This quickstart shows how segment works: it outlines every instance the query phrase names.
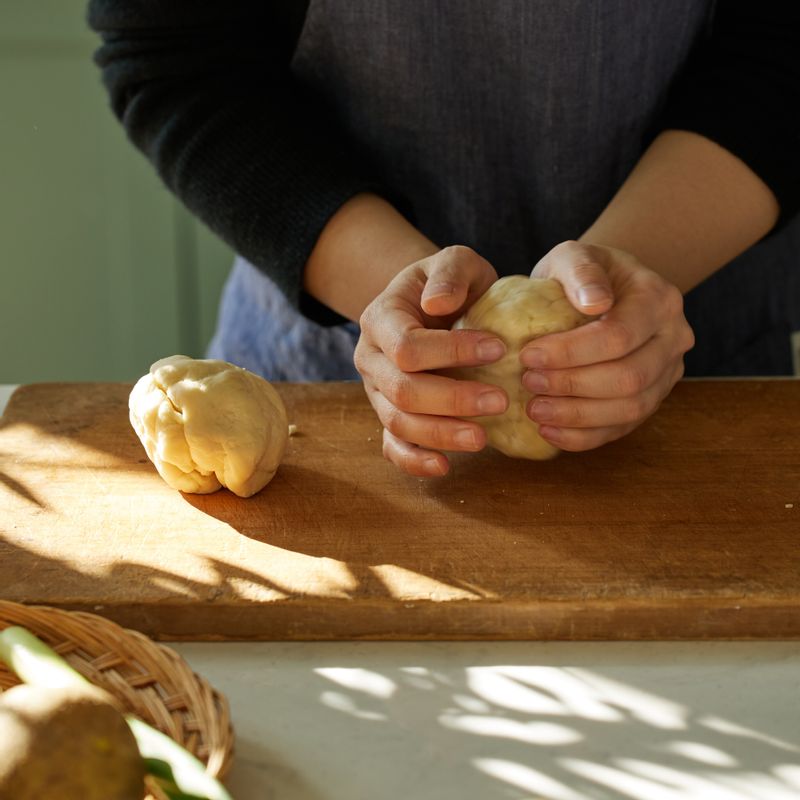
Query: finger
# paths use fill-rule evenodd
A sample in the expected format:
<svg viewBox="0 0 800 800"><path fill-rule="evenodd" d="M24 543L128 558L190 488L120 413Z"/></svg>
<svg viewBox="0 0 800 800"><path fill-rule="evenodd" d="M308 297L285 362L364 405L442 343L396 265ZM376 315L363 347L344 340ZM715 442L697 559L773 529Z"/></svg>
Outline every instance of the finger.
<svg viewBox="0 0 800 800"><path fill-rule="evenodd" d="M615 425L590 428L581 428L561 427L549 423L539 425L539 434L550 443L563 450L577 452L589 450L623 437L635 429L644 419L638 421ZM667 383L668 389L664 391L661 400L654 410L655 411L677 381L682 377L684 370L684 365L681 359L669 376Z"/></svg>
<svg viewBox="0 0 800 800"><path fill-rule="evenodd" d="M629 396L606 399L537 396L527 403L527 413L536 423L571 428L599 428L640 422L656 411L667 390L665 379L662 378L645 390Z"/></svg>
<svg viewBox="0 0 800 800"><path fill-rule="evenodd" d="M607 312L614 304L614 294L609 276L606 270L608 255L605 250L573 241L560 243L537 263L532 273L534 277L553 278L560 282L569 301L576 309L588 315L595 315Z"/></svg>
<svg viewBox="0 0 800 800"><path fill-rule="evenodd" d="M486 445L486 433L477 423L443 416L409 413L396 408L378 390L373 390L370 400L383 426L398 438L425 448L439 450L474 452L481 450Z"/></svg>
<svg viewBox="0 0 800 800"><path fill-rule="evenodd" d="M645 391L660 379L664 372L664 365L672 362L681 354L678 342L665 336L654 336L632 353L618 360L561 370L527 371L522 375L522 386L534 395L565 396L592 398L611 398L632 397Z"/></svg>
<svg viewBox="0 0 800 800"><path fill-rule="evenodd" d="M453 314L460 310L468 300L482 295L497 278L497 274L491 264L470 248L456 245L448 247L425 259L424 268L426 279L420 302L423 311L432 316L445 316Z"/></svg>
<svg viewBox="0 0 800 800"><path fill-rule="evenodd" d="M383 454L386 459L408 474L419 477L439 477L447 474L449 467L449 462L443 454L416 446L403 441L384 428L383 435Z"/></svg>
<svg viewBox="0 0 800 800"><path fill-rule="evenodd" d="M561 369L620 359L639 348L670 321L679 317L683 301L678 289L662 281L655 288L648 279L641 288L628 291L607 314L573 330L542 336L525 346L520 353L520 360L525 367Z"/></svg>
<svg viewBox="0 0 800 800"><path fill-rule="evenodd" d="M426 372L406 372L396 367L386 355L375 346L364 343L362 339L356 348L354 356L355 365L367 385L373 386L385 396L399 409L411 412L463 417L490 415L503 413L508 407L508 397L506 391L493 385L441 376Z"/></svg>
<svg viewBox="0 0 800 800"><path fill-rule="evenodd" d="M506 346L496 335L482 331L459 330L454 331L425 328L404 309L384 304L377 304L374 310L366 312L368 318L362 323L367 325L372 344L385 354L403 372L422 372L456 366L473 366L495 362L506 353ZM373 321L373 315L380 318Z"/></svg>
<svg viewBox="0 0 800 800"><path fill-rule="evenodd" d="M383 358L372 371L370 377L375 386L390 403L400 410L413 413L457 417L469 417L504 413L508 406L508 398L505 391L497 387L473 381L458 380L425 372L408 373L399 369L387 358Z"/></svg>
<svg viewBox="0 0 800 800"><path fill-rule="evenodd" d="M542 425L538 428L540 435L547 441L562 450L570 452L582 452L596 448L621 438L634 430L637 426L635 423L622 426L616 426L586 429L562 428Z"/></svg>

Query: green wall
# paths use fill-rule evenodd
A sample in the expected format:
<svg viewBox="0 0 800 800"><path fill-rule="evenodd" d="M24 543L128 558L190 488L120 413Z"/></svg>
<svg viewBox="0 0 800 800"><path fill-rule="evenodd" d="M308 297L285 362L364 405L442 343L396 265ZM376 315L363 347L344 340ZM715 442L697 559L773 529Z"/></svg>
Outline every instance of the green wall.
<svg viewBox="0 0 800 800"><path fill-rule="evenodd" d="M145 158L128 143L124 131L113 116L92 56L99 39L85 26L85 0L1 0L0 5L0 335L0 383L64 380L132 380L145 372L152 361L177 352L201 357L213 330L220 289L233 259L230 250L197 222L168 193Z"/></svg>

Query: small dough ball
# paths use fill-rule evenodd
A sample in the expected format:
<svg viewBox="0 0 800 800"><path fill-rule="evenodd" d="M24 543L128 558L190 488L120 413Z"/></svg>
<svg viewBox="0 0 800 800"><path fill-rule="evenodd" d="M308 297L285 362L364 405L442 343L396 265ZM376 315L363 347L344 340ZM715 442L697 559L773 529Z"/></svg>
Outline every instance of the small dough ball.
<svg viewBox="0 0 800 800"><path fill-rule="evenodd" d="M542 335L570 330L593 319L578 312L567 299L559 282L553 279L530 278L521 274L498 279L455 324L453 328L490 331L503 340L507 348L506 356L493 364L446 370L448 376L496 385L504 389L509 396L509 408L501 415L484 416L471 418L486 430L489 445L509 456L533 459L546 459L555 456L560 450L539 436L538 425L527 416L525 409L531 395L522 387L521 378L524 369L519 360L519 352L526 343Z"/></svg>
<svg viewBox="0 0 800 800"><path fill-rule="evenodd" d="M20 685L0 694L0 800L141 800L145 792L145 766L134 737L123 716L113 705L113 698L104 691L93 686L48 688Z"/></svg>
<svg viewBox="0 0 800 800"><path fill-rule="evenodd" d="M269 382L244 369L220 360L196 360L180 354L156 362L134 387L129 398L130 421L158 472L170 487L189 493L211 493L224 486L241 497L249 497L264 487L274 476L284 454L288 437L287 414L281 398Z"/></svg>

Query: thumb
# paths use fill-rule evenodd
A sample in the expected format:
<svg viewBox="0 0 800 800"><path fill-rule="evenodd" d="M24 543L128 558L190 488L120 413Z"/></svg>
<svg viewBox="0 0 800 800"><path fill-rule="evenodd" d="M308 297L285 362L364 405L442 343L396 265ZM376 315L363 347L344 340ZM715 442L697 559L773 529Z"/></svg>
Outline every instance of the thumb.
<svg viewBox="0 0 800 800"><path fill-rule="evenodd" d="M607 312L614 304L614 295L607 269L610 256L605 248L570 241L558 245L554 248L538 262L532 273L533 277L554 278L560 282L569 301L579 311L588 315L597 315Z"/></svg>
<svg viewBox="0 0 800 800"><path fill-rule="evenodd" d="M473 249L463 246L450 246L427 258L425 271L427 278L421 297L420 303L423 311L432 316L447 316L460 310L464 305L469 295L481 296L497 278L494 268Z"/></svg>

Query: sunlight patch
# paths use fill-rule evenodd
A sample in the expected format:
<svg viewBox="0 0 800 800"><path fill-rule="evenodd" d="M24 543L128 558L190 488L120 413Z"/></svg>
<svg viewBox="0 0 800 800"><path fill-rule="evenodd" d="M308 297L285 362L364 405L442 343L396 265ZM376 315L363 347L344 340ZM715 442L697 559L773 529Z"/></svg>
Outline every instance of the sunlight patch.
<svg viewBox="0 0 800 800"><path fill-rule="evenodd" d="M535 793L537 799L546 800L593 800L590 796L576 791L551 777L539 771L518 763L501 759L487 758L475 758L472 762L476 768L485 774L529 792Z"/></svg>
<svg viewBox="0 0 800 800"><path fill-rule="evenodd" d="M361 668L343 668L332 667L328 668L316 668L314 672L343 687L356 691L360 691L381 699L389 699L397 689L397 685L390 679L378 673Z"/></svg>
<svg viewBox="0 0 800 800"><path fill-rule="evenodd" d="M479 698L494 705L524 713L547 714L564 716L569 713L565 706L549 693L540 691L528 685L524 685L491 667L470 667L466 669L468 686Z"/></svg>
<svg viewBox="0 0 800 800"><path fill-rule="evenodd" d="M754 739L784 750L795 752L800 752L800 747L785 741L746 727L722 718L710 715L706 715L697 719L697 723L705 727L720 733Z"/></svg>
<svg viewBox="0 0 800 800"><path fill-rule="evenodd" d="M387 721L387 716L381 713L358 708L353 700L348 696L338 692L330 691L325 691L320 696L320 700L322 704L332 709L346 713L351 716L360 719L372 721Z"/></svg>
<svg viewBox="0 0 800 800"><path fill-rule="evenodd" d="M739 765L737 759L719 749L703 743L688 741L673 741L664 746L665 751L708 765L720 767L735 767Z"/></svg>
<svg viewBox="0 0 800 800"><path fill-rule="evenodd" d="M582 734L566 726L549 722L522 722L495 716L461 715L446 714L439 717L440 724L450 729L472 734L510 739L531 744L545 746L554 746L574 744L584 739Z"/></svg>

